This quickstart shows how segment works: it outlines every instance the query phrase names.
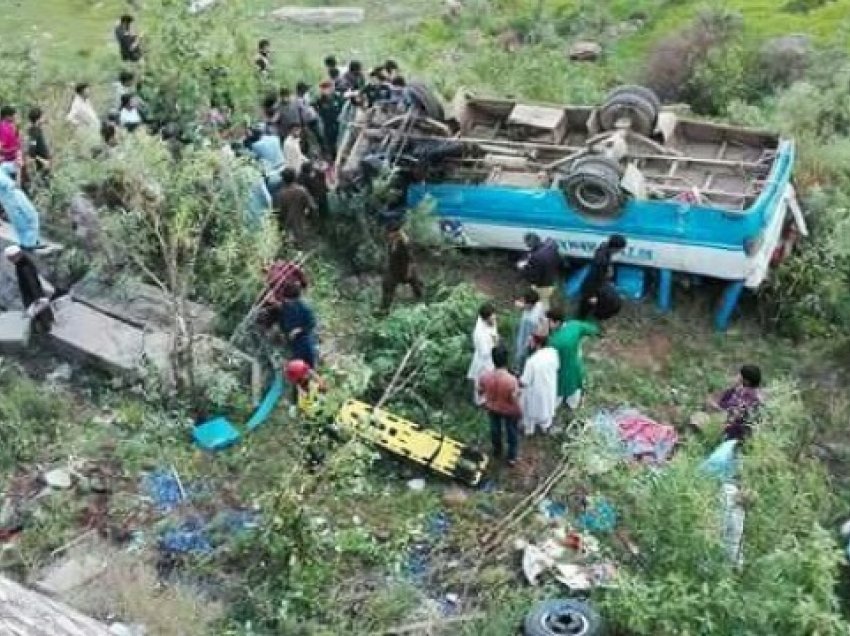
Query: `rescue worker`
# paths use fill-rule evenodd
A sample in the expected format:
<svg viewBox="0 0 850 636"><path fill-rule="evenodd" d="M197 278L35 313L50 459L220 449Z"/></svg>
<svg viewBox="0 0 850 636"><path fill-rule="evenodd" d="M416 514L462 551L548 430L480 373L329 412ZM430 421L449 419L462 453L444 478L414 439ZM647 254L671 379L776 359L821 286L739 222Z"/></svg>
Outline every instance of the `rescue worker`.
<svg viewBox="0 0 850 636"><path fill-rule="evenodd" d="M286 285L283 291L283 302L280 307L279 318L279 325L282 333L287 340L293 358L301 359L312 368L316 367L318 360L318 350L315 333L317 324L314 312L301 298L301 286L294 282Z"/></svg>

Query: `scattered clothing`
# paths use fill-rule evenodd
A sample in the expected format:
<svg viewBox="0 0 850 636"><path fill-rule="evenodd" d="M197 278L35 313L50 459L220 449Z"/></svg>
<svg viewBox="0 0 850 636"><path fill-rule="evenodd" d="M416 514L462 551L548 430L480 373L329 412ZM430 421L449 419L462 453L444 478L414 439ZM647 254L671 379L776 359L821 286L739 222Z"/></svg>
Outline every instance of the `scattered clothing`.
<svg viewBox="0 0 850 636"><path fill-rule="evenodd" d="M739 444L739 440L732 439L723 442L713 450L711 454L704 460L700 466L701 471L724 482L731 482L736 478L739 468L739 462L737 458L737 447Z"/></svg>
<svg viewBox="0 0 850 636"><path fill-rule="evenodd" d="M572 398L582 390L585 374L581 350L581 343L586 336L594 336L599 333L599 329L594 323L575 320L570 320L549 336L549 345L557 350L559 358L558 387L558 396L565 399Z"/></svg>
<svg viewBox="0 0 850 636"><path fill-rule="evenodd" d="M616 447L619 454L633 460L653 464L663 463L670 458L678 441L678 435L675 428L669 425L659 423L634 409L622 408L612 411L600 411L595 414L591 422L592 428L607 438L612 447Z"/></svg>
<svg viewBox="0 0 850 636"><path fill-rule="evenodd" d="M292 357L303 360L312 368L316 368L318 355L315 335L316 321L314 312L303 300L285 300L280 309L280 326L281 330L288 340Z"/></svg>
<svg viewBox="0 0 850 636"><path fill-rule="evenodd" d="M522 388L521 405L523 429L526 435L530 435L539 430L545 433L550 429L554 418L557 405L557 394L559 359L557 351L551 347L542 347L528 357L520 380L520 384Z"/></svg>
<svg viewBox="0 0 850 636"><path fill-rule="evenodd" d="M492 352L498 341L497 327L488 323L479 316L476 323L472 336L474 350L472 359L467 374L467 378L473 381L474 397L475 404L480 406L484 401L477 390L479 379L484 373L493 369Z"/></svg>

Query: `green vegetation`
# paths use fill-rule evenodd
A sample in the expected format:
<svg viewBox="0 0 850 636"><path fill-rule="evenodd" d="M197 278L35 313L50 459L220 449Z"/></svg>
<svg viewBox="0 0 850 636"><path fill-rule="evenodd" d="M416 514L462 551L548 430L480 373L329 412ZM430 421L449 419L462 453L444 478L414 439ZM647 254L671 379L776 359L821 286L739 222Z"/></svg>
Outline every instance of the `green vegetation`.
<svg viewBox="0 0 850 636"><path fill-rule="evenodd" d="M452 625L444 634L510 635L534 601L564 594L555 584L527 586L512 557L511 539L487 555L480 550L485 535L567 456L570 469L549 496L565 503L579 490L604 495L618 508L620 525L638 545L639 557L630 556L612 537L602 537L603 549L621 564L619 587L594 596L616 634L846 634L837 582L847 571L832 530L850 505L846 425L850 412L846 389L850 272L850 61L841 28L850 0L789 6L758 0L728 0L720 9L689 1L470 0L456 21L439 15L440 7L423 0L367 3L367 24L327 32L266 23L259 15L277 3L224 1L227 6L190 19L170 0L139 14L153 52L145 68L150 104L201 140L215 135L191 126L214 93L230 92L238 118L253 117L262 86L250 66L255 36L272 37L277 83L316 77L324 53L371 62L391 56L448 95L461 86L541 100L592 103L616 82L646 76L654 51L670 37L689 54L683 79L670 88L703 112L735 122L779 128L798 141L797 183L807 205L812 235L760 293L728 334L713 334L706 323L712 299L706 290L677 290L675 314L660 317L647 305L630 306L586 352L590 377L583 419L597 409L629 404L679 428L683 448L661 473L623 465L599 476L590 465L597 441L576 429L555 438L524 440L522 471L492 470L493 489L463 492L463 501L451 502L449 485L430 477L421 493L406 486L420 472L352 440L328 435L325 427L335 406L349 397L386 401L387 409L486 449L486 423L470 403L466 374L469 334L480 299L492 297L500 310L500 332L509 339L518 280L502 255L470 255L439 246L422 251L428 303L413 305L402 298L388 317L376 318L381 243L374 240L368 201L335 201L337 216L306 262L327 360L328 408L315 422L292 416L284 406L241 445L215 456L200 455L188 442L195 408L203 403L238 420L246 413L245 387L224 372L198 385L188 377L177 397L148 388L122 389L103 376L75 371L72 383L47 389L44 352L20 367L4 359L0 372L0 492L11 491L43 467L81 457L114 472L102 533L147 566L159 561L155 535L186 516L236 507L259 512L259 528L236 537L219 528L215 550L170 562L164 580L222 608L202 630L234 636L370 634L437 615L447 594L459 595L459 612L484 611L487 620ZM158 278L179 304L188 297L209 303L219 312L219 335L229 337L260 289L260 263L294 253L273 227L251 235L240 221L249 181L245 165L227 163L213 150L191 146L176 160L154 140L125 142L110 158L91 157L61 122L70 83L84 78L98 81L102 103L118 65L110 29L123 3L43 0L17 5L0 25L0 97L21 106L42 101L50 110L50 136L58 152L55 183L40 200L48 234L74 243L64 206L81 185L118 187L119 201L102 207L108 244L132 272ZM742 362L758 362L768 379L771 407L743 462L747 519L741 567L724 558L717 485L696 471L718 437L689 430L690 417ZM10 568L27 578L88 526L92 494L79 487L72 493L54 493L28 513ZM171 468L202 493L174 516L159 514L139 494L141 474L157 467ZM762 46L770 36L807 32L818 46L800 69L764 57ZM600 39L607 49L598 65L570 64L565 53L569 40ZM532 514L520 530L529 539L543 526ZM102 255L83 253L83 266L104 265ZM418 572L412 556L427 554L427 572ZM710 41L692 41L694 30L713 31ZM129 621L151 614L121 606ZM229 70L212 83L208 70L222 66ZM176 350L175 363L187 369L186 350ZM39 42L35 59L23 51L30 41ZM412 350L403 374L395 372Z"/></svg>

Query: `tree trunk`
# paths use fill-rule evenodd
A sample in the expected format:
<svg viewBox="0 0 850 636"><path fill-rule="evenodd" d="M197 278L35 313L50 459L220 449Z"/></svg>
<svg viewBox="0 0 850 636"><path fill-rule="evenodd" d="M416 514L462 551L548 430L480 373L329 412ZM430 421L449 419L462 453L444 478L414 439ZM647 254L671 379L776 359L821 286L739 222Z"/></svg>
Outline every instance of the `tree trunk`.
<svg viewBox="0 0 850 636"><path fill-rule="evenodd" d="M4 636L110 636L107 626L80 613L68 606L53 600L48 597L21 586L7 578L0 576L0 633Z"/></svg>

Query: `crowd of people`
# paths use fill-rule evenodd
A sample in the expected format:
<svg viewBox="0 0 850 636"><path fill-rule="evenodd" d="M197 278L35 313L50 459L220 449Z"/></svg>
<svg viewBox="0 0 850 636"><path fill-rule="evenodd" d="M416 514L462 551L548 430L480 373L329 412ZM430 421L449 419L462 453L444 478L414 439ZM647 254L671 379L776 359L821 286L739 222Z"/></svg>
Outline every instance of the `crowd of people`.
<svg viewBox="0 0 850 636"><path fill-rule="evenodd" d="M498 329L496 308L488 302L480 307L472 335L473 353L467 376L472 383L473 402L488 414L493 454L513 466L519 459L520 436L553 432L559 408L571 414L581 406L585 374L581 343L601 333L601 323L620 312L621 300L612 281L612 260L628 246L626 237L613 234L597 248L583 278L575 315L568 316L558 299L564 262L555 240L528 233L524 240L528 251L517 267L527 287L515 304L519 315L512 351ZM327 56L317 90L305 81L267 93L261 101L258 121L228 138L227 151L252 158L260 174L246 209L246 222L256 225L274 207L280 224L298 247L304 245L308 235L308 218L317 215L322 223L328 216L328 192L334 185L338 144L347 127L362 110L374 106L404 110L406 82L396 62L390 59L368 71L355 59L342 68L334 56ZM39 330L48 331L53 319L47 296L30 254L40 248L38 214L27 194L50 180L51 152L43 130L43 111L36 107L29 110L25 142L19 131L16 110L10 106L0 107L0 204L17 232L19 243L4 252L17 272L22 297ZM317 336L317 317L305 298L308 282L300 262L277 262L268 269L261 323L275 326L288 345L290 359L285 371L303 392L320 363ZM92 102L89 84L76 84L66 119L78 132L108 147L116 144L121 134L131 134L153 122L140 92L138 72L124 68L118 75L110 107L102 118ZM399 286L409 286L416 301L424 297L424 285L414 261L414 249L399 220L386 223L387 265L381 287L380 312L389 312ZM738 384L712 399L708 407L727 413L726 438L743 439L749 435L762 402L760 369L749 364L742 368ZM144 58L143 37L134 30L134 17L124 14L114 29L121 61L135 66ZM259 40L254 62L260 83L268 85L275 69L271 42ZM231 131L226 97L211 105L210 121Z"/></svg>

